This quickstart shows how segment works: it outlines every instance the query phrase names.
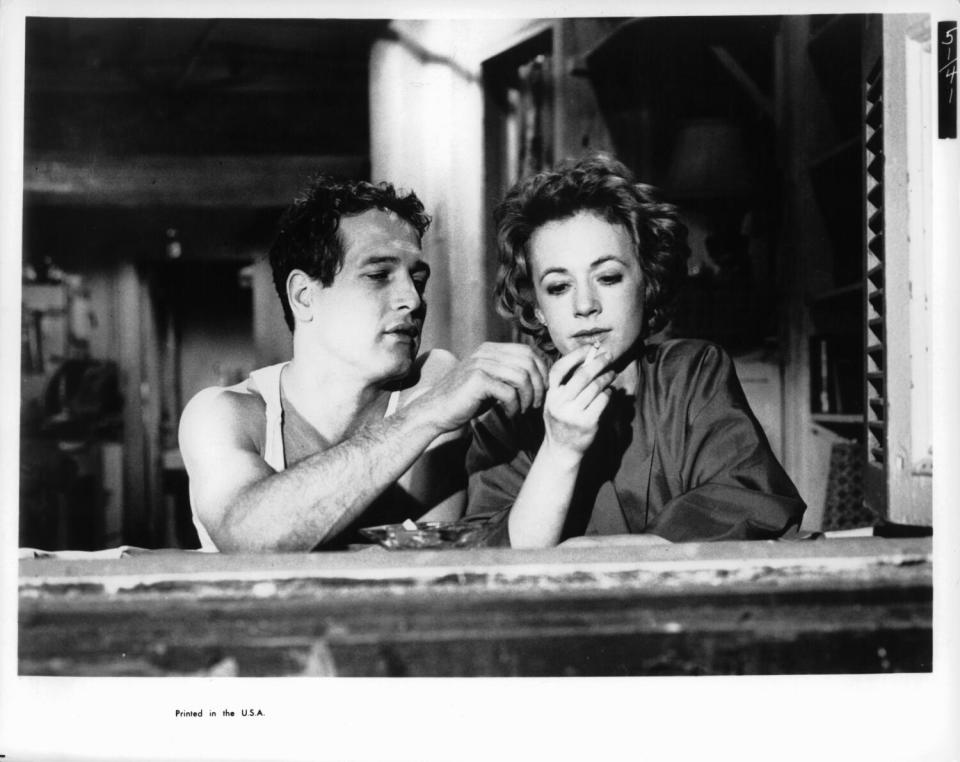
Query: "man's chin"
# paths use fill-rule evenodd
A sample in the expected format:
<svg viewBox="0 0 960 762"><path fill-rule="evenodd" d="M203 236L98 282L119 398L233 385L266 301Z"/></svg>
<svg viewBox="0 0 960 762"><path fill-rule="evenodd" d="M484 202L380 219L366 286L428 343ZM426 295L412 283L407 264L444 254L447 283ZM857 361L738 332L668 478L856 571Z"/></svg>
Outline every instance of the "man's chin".
<svg viewBox="0 0 960 762"><path fill-rule="evenodd" d="M382 384L382 388L391 391L396 391L416 385L419 375L419 370L411 363L405 371L390 375L389 377L385 378Z"/></svg>
<svg viewBox="0 0 960 762"><path fill-rule="evenodd" d="M414 346L409 353L404 353L403 356L394 356L393 361L389 366L384 369L384 373L385 381L389 384L394 384L403 381L408 378L415 366L416 353L416 349Z"/></svg>

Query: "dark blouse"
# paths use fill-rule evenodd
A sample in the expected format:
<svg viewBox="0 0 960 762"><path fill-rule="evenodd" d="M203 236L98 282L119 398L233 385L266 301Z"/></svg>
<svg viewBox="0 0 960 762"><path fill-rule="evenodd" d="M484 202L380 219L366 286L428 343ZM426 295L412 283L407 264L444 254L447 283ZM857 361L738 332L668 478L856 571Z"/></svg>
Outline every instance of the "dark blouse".
<svg viewBox="0 0 960 762"><path fill-rule="evenodd" d="M584 456L561 539L577 536L650 532L672 541L738 540L776 538L799 525L806 506L776 458L744 395L730 357L718 346L702 341L672 340L642 350L637 398L614 394L604 414L596 439ZM506 519L545 434L541 408L509 420L498 407L473 422L473 439L467 457L470 516L486 516L498 525L488 544L509 545Z"/></svg>

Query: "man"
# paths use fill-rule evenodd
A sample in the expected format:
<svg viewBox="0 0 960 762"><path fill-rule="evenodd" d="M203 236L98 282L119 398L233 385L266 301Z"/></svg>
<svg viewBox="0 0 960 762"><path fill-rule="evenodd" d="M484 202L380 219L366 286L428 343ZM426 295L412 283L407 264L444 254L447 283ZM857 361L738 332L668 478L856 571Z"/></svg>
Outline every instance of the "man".
<svg viewBox="0 0 960 762"><path fill-rule="evenodd" d="M202 390L187 405L180 422L180 447L190 480L190 499L203 549L227 551L298 551L349 543L356 527L407 519L455 519L464 513L465 481L460 430L477 412L498 403L510 414L543 404L546 364L532 348L517 344L485 344L462 363L441 349L417 356L426 308L424 294L430 269L421 257L421 238L430 222L415 194L401 195L389 184L339 182L320 176L286 212L270 257L274 280L293 339L293 360L253 372L244 383Z"/></svg>

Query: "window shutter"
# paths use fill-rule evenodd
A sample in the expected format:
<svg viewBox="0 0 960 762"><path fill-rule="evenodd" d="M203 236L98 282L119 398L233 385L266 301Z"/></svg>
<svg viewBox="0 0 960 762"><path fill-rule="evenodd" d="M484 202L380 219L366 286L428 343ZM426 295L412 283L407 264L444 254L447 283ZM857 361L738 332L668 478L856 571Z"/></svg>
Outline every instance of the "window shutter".
<svg viewBox="0 0 960 762"><path fill-rule="evenodd" d="M870 70L865 80L864 158L866 202L865 209L865 283L866 417L866 453L865 496L870 507L880 515L886 515L886 427L887 419L885 299L884 200L883 101L883 74L882 59L878 59Z"/></svg>

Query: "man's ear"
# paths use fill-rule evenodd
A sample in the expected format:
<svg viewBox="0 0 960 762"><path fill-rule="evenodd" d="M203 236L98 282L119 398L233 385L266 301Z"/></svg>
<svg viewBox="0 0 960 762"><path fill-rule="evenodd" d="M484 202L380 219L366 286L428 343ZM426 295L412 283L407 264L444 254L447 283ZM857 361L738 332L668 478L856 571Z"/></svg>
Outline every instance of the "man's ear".
<svg viewBox="0 0 960 762"><path fill-rule="evenodd" d="M303 271L299 269L293 269L287 277L286 285L287 295L295 321L300 322L308 322L312 320L312 301L314 297L314 280Z"/></svg>

